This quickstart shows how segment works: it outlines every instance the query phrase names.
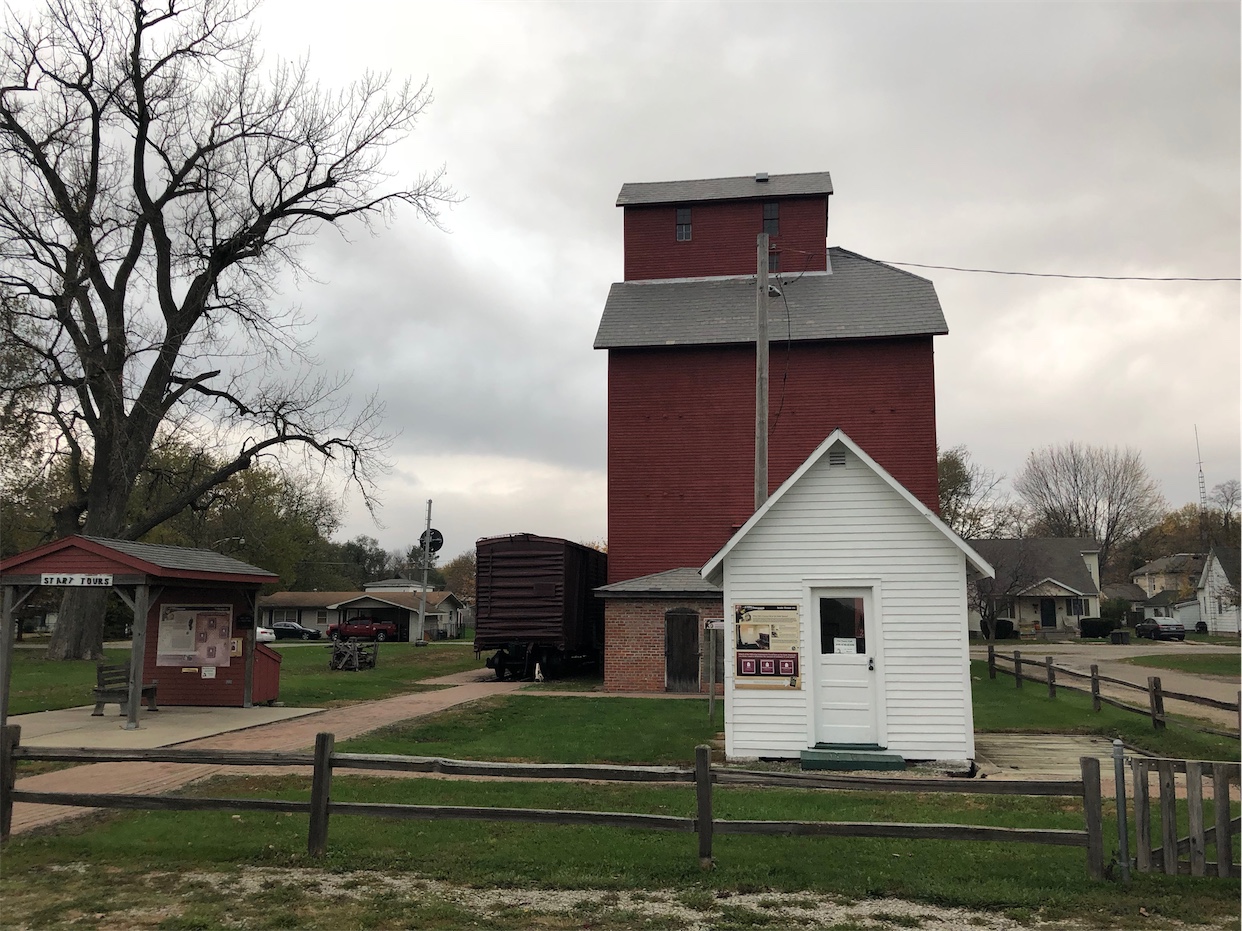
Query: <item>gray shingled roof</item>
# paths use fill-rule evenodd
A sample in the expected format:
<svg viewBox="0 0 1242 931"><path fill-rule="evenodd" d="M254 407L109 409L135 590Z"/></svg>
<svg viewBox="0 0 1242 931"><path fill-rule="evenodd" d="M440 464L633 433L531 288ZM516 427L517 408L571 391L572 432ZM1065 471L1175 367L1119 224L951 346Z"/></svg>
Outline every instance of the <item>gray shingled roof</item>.
<svg viewBox="0 0 1242 931"><path fill-rule="evenodd" d="M198 572L207 572L236 575L274 576L272 572L209 550L94 537L82 535L82 539L88 540L162 568Z"/></svg>
<svg viewBox="0 0 1242 931"><path fill-rule="evenodd" d="M1107 599L1121 599L1133 602L1141 602L1146 600L1147 594L1141 587L1129 582L1103 584L1101 591L1102 596Z"/></svg>
<svg viewBox="0 0 1242 931"><path fill-rule="evenodd" d="M1098 594L1098 590L1083 558L1083 552L1099 552L1100 546L1096 540L1087 538L1029 538L1025 539L983 539L970 541L970 545L996 569L995 592L1015 594L1047 579L1051 579L1070 589L1089 595Z"/></svg>
<svg viewBox="0 0 1242 931"><path fill-rule="evenodd" d="M830 174L826 172L772 175L766 182L756 181L754 175L739 177L666 182L624 183L617 198L617 206L703 202L703 201L771 198L797 196L830 195L833 191Z"/></svg>
<svg viewBox="0 0 1242 931"><path fill-rule="evenodd" d="M1196 601L1194 595L1183 595L1176 589L1165 589L1155 594L1144 603L1151 607L1170 607L1178 604L1182 604Z"/></svg>
<svg viewBox="0 0 1242 931"><path fill-rule="evenodd" d="M814 273L773 281L783 294L770 302L770 330L773 340L789 338L794 341L874 338L944 334L949 332L933 284L928 280L834 246L829 251L833 274ZM613 283L594 343L596 349L744 343L754 341L755 315L755 278L751 277Z"/></svg>
<svg viewBox="0 0 1242 931"><path fill-rule="evenodd" d="M1146 574L1167 573L1185 573L1195 576L1195 580L1201 574L1207 559L1206 554L1180 553L1161 557L1138 568L1131 572L1131 578Z"/></svg>
<svg viewBox="0 0 1242 931"><path fill-rule="evenodd" d="M691 596L716 597L722 594L721 588L705 580L699 573L699 568L678 568L606 585L594 590L599 597L639 596L644 595L654 597L684 597Z"/></svg>

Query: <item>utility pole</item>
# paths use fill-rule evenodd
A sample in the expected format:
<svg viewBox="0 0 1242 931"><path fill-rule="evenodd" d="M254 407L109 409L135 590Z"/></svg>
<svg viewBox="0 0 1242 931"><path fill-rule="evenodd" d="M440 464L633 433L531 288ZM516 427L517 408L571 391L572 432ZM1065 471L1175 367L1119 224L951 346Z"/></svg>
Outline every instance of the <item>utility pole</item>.
<svg viewBox="0 0 1242 931"><path fill-rule="evenodd" d="M756 341L756 404L755 437L754 501L757 511L768 499L768 397L769 369L768 312L768 267L769 233L760 233L757 238L757 273L756 308L757 318Z"/></svg>
<svg viewBox="0 0 1242 931"><path fill-rule="evenodd" d="M424 642L425 626L425 612L427 596L428 573L431 538L431 522L432 498L427 503L426 529L423 536L422 559L422 585L416 642Z"/></svg>

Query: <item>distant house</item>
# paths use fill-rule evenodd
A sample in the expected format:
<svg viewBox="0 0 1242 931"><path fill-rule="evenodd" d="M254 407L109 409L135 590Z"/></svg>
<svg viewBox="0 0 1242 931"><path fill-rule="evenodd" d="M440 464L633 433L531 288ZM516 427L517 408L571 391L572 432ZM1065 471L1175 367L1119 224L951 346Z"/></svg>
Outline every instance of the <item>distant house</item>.
<svg viewBox="0 0 1242 931"><path fill-rule="evenodd" d="M1142 603L1143 618L1148 619L1161 617L1170 618L1179 622L1188 630L1195 630L1200 620L1200 604L1195 594L1184 594L1175 589L1164 589Z"/></svg>
<svg viewBox="0 0 1242 931"><path fill-rule="evenodd" d="M1200 621L1205 624L1208 632L1214 634L1240 634L1239 612L1239 569L1242 553L1238 548L1215 547L1209 553L1196 587L1196 595L1200 608Z"/></svg>
<svg viewBox="0 0 1242 931"><path fill-rule="evenodd" d="M1203 572L1207 559L1207 554L1180 553L1161 557L1138 568L1131 573L1131 581L1142 589L1148 598L1163 591L1172 590L1188 595L1194 591Z"/></svg>
<svg viewBox="0 0 1242 931"><path fill-rule="evenodd" d="M1099 542L1088 538L975 539L969 543L996 570L996 578L976 584L972 598L971 631L981 631L982 609L1012 622L1016 630L1027 636L1077 633L1081 617L1098 617L1100 610Z"/></svg>
<svg viewBox="0 0 1242 931"><path fill-rule="evenodd" d="M311 592L279 592L259 598L258 606L263 622L292 621L323 631L343 619L365 616L397 623L399 642L417 639L418 615L422 599L422 591L380 591ZM425 640L459 637L463 626L464 605L452 592L426 592Z"/></svg>
<svg viewBox="0 0 1242 931"><path fill-rule="evenodd" d="M1129 603L1129 610L1137 612L1141 610L1143 604L1147 599L1148 595L1143 589L1131 582L1121 582L1117 583L1105 583L1101 588L1101 596L1104 601L1119 600Z"/></svg>

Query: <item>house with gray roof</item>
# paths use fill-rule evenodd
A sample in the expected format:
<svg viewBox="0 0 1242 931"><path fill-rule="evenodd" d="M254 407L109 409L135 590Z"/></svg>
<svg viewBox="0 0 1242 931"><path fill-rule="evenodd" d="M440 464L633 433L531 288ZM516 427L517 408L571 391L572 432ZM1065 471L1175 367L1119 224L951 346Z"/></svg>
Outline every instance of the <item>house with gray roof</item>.
<svg viewBox="0 0 1242 931"><path fill-rule="evenodd" d="M1099 542L1089 538L974 539L970 544L996 569L995 579L980 579L972 585L970 622L972 631L980 632L983 615L1009 620L1026 637L1061 637L1078 636L1080 618L1100 616Z"/></svg>

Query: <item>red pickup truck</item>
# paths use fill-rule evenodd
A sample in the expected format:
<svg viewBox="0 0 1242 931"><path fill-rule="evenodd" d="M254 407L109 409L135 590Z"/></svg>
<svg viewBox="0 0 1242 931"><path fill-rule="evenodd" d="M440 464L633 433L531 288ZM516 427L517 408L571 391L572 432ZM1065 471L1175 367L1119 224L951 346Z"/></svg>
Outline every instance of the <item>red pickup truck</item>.
<svg viewBox="0 0 1242 931"><path fill-rule="evenodd" d="M395 639L397 634L397 626L394 622L378 620L368 617L355 617L330 626L328 630L328 636L334 640L355 638L372 640L381 642Z"/></svg>

